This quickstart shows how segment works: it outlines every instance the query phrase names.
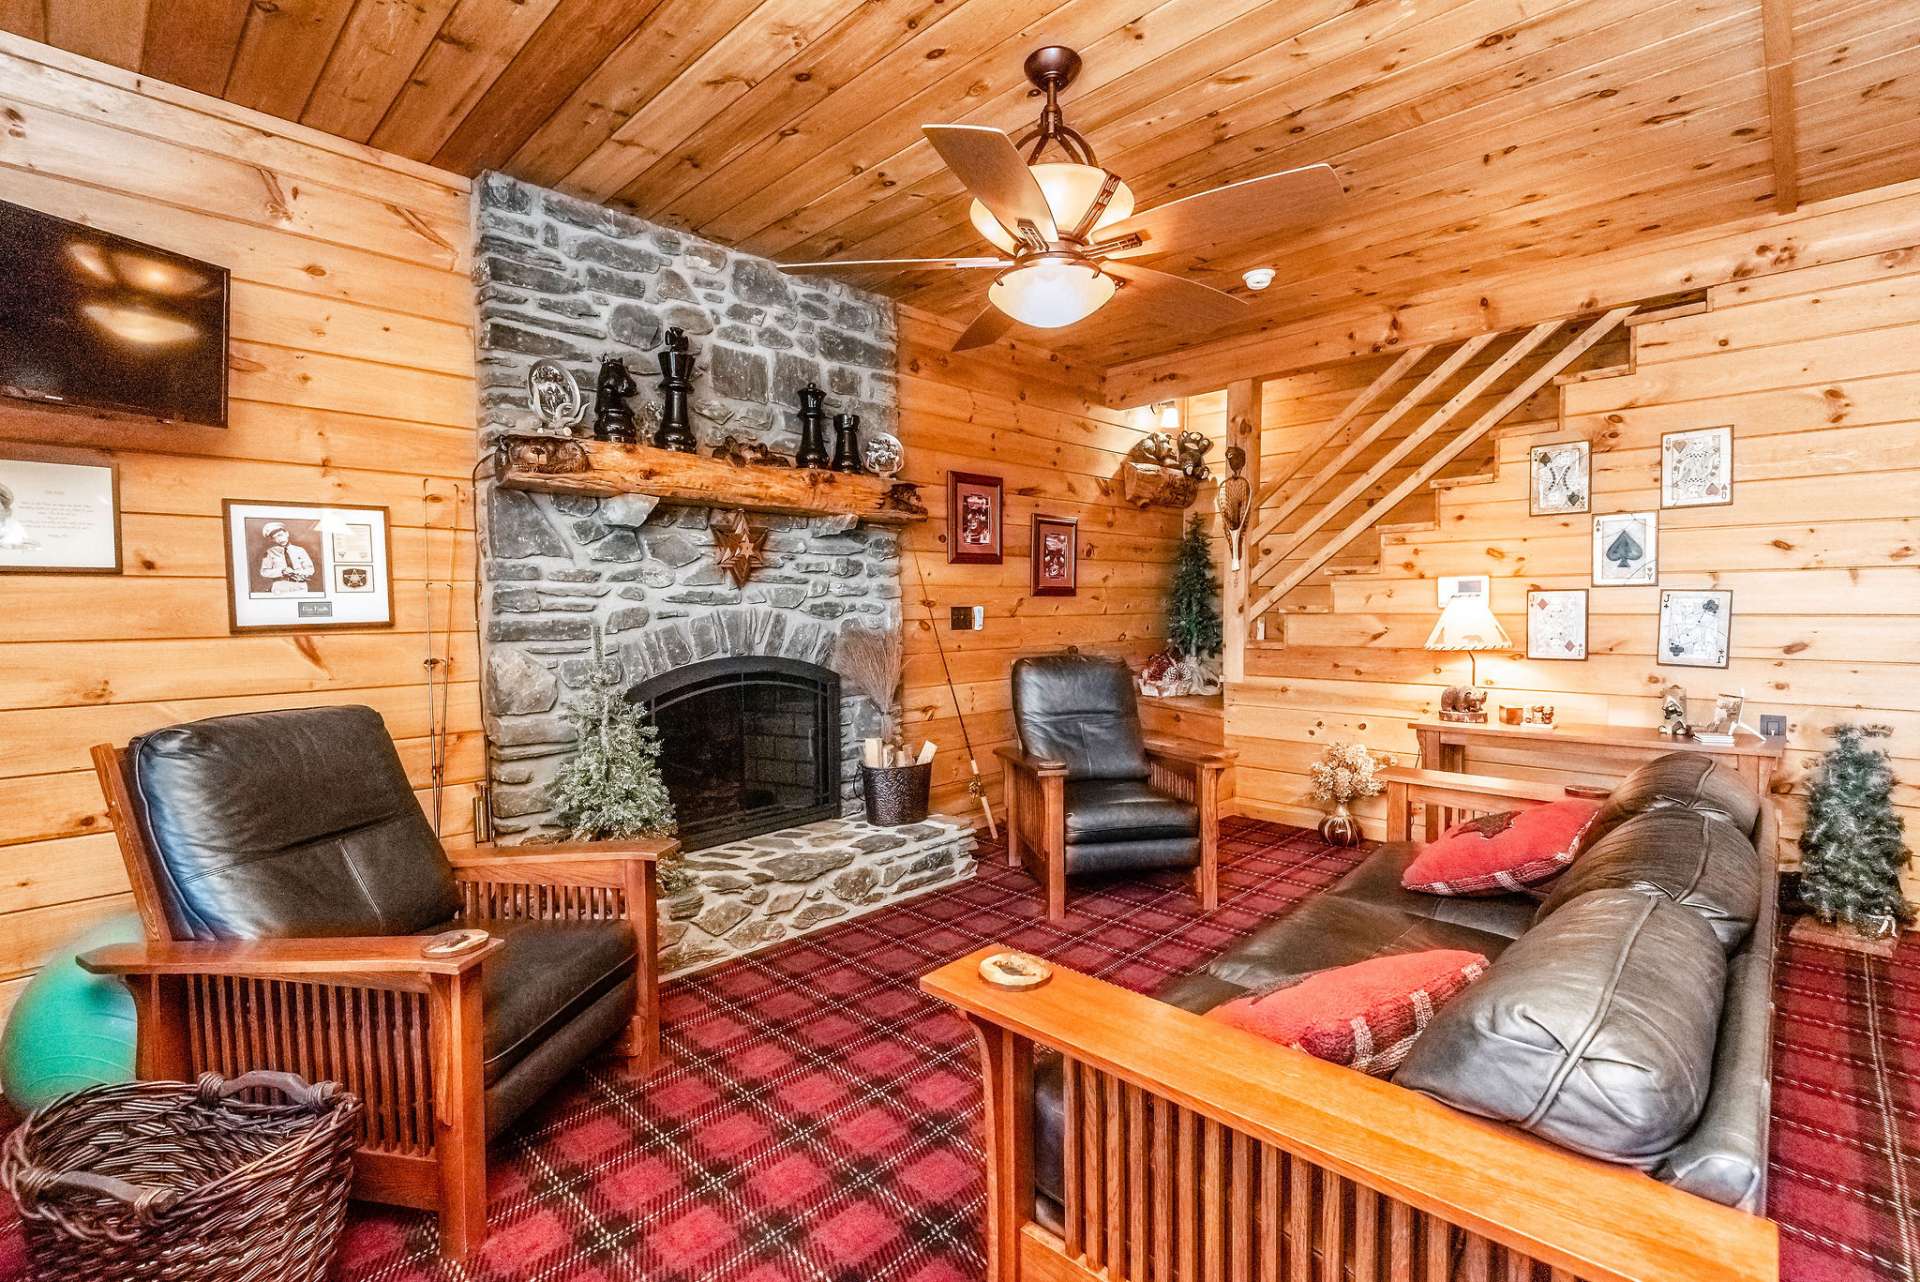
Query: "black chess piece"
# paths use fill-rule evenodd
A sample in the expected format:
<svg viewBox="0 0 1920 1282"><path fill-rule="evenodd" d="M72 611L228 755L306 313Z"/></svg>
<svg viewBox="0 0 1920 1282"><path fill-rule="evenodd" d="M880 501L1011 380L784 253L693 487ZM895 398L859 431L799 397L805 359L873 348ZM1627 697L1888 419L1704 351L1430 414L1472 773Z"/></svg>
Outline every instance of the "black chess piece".
<svg viewBox="0 0 1920 1282"><path fill-rule="evenodd" d="M834 415L835 444L830 468L836 472L857 473L863 472L859 431L859 415L843 413Z"/></svg>
<svg viewBox="0 0 1920 1282"><path fill-rule="evenodd" d="M798 392L801 406L799 413L801 429L800 444L793 464L798 468L825 468L829 466L830 458L825 441L826 415L823 406L825 393L812 381Z"/></svg>
<svg viewBox="0 0 1920 1282"><path fill-rule="evenodd" d="M632 443L638 437L633 411L624 399L637 391L637 386L621 357L609 357L602 362L596 388L593 434L596 439Z"/></svg>
<svg viewBox="0 0 1920 1282"><path fill-rule="evenodd" d="M662 375L660 386L664 398L660 423L653 437L653 444L658 447L685 453L695 453L697 442L690 425L689 400L692 384L693 361L685 333L675 326L666 329L666 346L658 355Z"/></svg>

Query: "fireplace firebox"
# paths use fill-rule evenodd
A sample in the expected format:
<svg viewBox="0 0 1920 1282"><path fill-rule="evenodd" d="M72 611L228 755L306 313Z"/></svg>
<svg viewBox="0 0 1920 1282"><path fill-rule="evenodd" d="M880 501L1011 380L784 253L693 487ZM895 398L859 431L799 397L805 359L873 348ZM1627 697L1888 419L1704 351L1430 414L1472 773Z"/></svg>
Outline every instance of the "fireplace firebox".
<svg viewBox="0 0 1920 1282"><path fill-rule="evenodd" d="M683 848L696 850L840 814L840 680L831 670L801 660L734 656L697 662L650 679L631 689L625 698L646 708L660 731L662 773L677 815Z"/></svg>

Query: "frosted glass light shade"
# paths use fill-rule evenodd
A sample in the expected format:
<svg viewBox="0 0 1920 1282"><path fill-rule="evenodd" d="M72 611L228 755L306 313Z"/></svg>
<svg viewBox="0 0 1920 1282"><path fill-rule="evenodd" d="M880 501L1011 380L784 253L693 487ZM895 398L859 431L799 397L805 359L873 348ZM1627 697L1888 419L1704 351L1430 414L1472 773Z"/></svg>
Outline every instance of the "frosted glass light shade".
<svg viewBox="0 0 1920 1282"><path fill-rule="evenodd" d="M1073 324L1100 309L1115 293L1115 282L1086 263L1043 259L1005 273L989 287L989 302L1022 324L1037 328L1056 328Z"/></svg>
<svg viewBox="0 0 1920 1282"><path fill-rule="evenodd" d="M1075 228L1096 197L1108 171L1094 166L1064 163L1044 163L1029 167L1044 195L1059 231L1063 236ZM980 233L1002 251L1014 252L1017 241L979 201L975 199L970 206L970 220ZM1097 240L1099 231L1130 216L1134 207L1133 193L1122 181L1089 235L1089 240Z"/></svg>

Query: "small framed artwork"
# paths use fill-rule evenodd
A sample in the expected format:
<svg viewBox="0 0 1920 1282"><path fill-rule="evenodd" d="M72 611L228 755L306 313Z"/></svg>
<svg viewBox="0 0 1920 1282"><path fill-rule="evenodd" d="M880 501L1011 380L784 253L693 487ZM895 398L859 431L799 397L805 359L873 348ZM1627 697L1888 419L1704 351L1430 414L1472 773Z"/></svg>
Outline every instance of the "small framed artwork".
<svg viewBox="0 0 1920 1282"><path fill-rule="evenodd" d="M1529 660L1582 661L1588 659L1588 590L1535 590L1527 592L1526 656Z"/></svg>
<svg viewBox="0 0 1920 1282"><path fill-rule="evenodd" d="M1490 598L1490 575L1439 575L1436 580L1437 605L1443 607L1456 596L1467 596L1485 600Z"/></svg>
<svg viewBox="0 0 1920 1282"><path fill-rule="evenodd" d="M1530 452L1531 491L1530 496L1530 515L1577 514L1590 511L1591 479L1590 445L1586 440L1535 445Z"/></svg>
<svg viewBox="0 0 1920 1282"><path fill-rule="evenodd" d="M959 564L1001 564L1004 556L1004 513L1003 482L999 477L949 470L947 492L948 562Z"/></svg>
<svg viewBox="0 0 1920 1282"><path fill-rule="evenodd" d="M227 500L223 505L227 551L230 627L234 633L392 627L394 620L388 509L353 505L315 505Z"/></svg>
<svg viewBox="0 0 1920 1282"><path fill-rule="evenodd" d="M1658 581L1657 558L1658 513L1648 512L1601 514L1593 517L1592 585L1597 587L1653 585Z"/></svg>
<svg viewBox="0 0 1920 1282"><path fill-rule="evenodd" d="M1032 590L1035 595L1074 595L1077 591L1077 518L1047 516L1036 513L1033 518L1031 557L1032 569Z"/></svg>
<svg viewBox="0 0 1920 1282"><path fill-rule="evenodd" d="M1661 446L1661 506L1667 508L1723 505L1732 503L1732 426L1718 427L1663 434Z"/></svg>
<svg viewBox="0 0 1920 1282"><path fill-rule="evenodd" d="M121 569L117 464L105 457L75 451L34 449L7 444L0 454L0 572L118 574Z"/></svg>
<svg viewBox="0 0 1920 1282"><path fill-rule="evenodd" d="M1713 668L1728 668L1730 651L1731 591L1724 590L1666 590L1661 595L1656 661L1661 664Z"/></svg>

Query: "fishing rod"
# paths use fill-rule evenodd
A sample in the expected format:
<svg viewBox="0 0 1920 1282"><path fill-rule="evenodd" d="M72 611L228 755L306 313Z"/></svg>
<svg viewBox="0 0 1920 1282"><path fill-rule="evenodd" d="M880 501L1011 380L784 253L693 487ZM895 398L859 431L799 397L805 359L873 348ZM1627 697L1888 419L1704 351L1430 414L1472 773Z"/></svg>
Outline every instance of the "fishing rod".
<svg viewBox="0 0 1920 1282"><path fill-rule="evenodd" d="M997 827L983 780L980 774L962 706L955 687L941 638L933 603L927 588L923 566L917 554L910 548L904 549L913 561L922 595L922 603L929 615L929 624L943 672L943 677L953 703L965 746L970 774L967 787L969 794L978 800L989 831L990 838L998 840Z"/></svg>

